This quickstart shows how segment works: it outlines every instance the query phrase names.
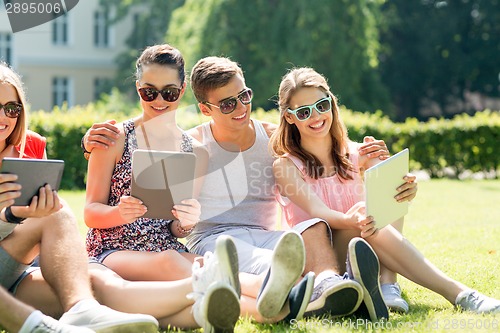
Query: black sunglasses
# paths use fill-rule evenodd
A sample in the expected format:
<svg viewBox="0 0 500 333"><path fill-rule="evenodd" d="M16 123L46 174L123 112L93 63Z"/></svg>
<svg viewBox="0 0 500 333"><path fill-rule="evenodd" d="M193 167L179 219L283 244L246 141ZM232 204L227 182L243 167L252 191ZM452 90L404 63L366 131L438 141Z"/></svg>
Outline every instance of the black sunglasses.
<svg viewBox="0 0 500 333"><path fill-rule="evenodd" d="M238 99L243 105L247 105L252 101L253 95L253 91L249 88L240 93L236 96L230 97L225 99L220 102L219 106L213 104L208 102L203 103L220 109L221 113L226 114L228 114L232 112L236 109Z"/></svg>
<svg viewBox="0 0 500 333"><path fill-rule="evenodd" d="M21 103L13 102L9 102L5 104L4 105L0 104L0 109L3 109L6 116L10 118L18 118L23 110L23 106Z"/></svg>
<svg viewBox="0 0 500 333"><path fill-rule="evenodd" d="M147 102L152 102L158 97L159 93L165 101L169 102L173 102L177 101L180 95L181 89L174 87L170 87L160 90L150 87L142 88L138 89L140 95L143 100Z"/></svg>

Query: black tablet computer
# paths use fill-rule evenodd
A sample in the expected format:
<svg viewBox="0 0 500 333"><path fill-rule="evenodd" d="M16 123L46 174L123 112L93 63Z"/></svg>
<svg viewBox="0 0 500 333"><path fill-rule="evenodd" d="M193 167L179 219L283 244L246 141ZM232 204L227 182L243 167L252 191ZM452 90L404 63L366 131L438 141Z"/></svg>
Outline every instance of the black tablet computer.
<svg viewBox="0 0 500 333"><path fill-rule="evenodd" d="M142 216L148 218L175 219L171 211L174 205L185 199L193 198L196 161L196 154L187 152L160 151L144 150L138 149L133 152L132 159L132 170L131 195L141 200L149 210Z"/></svg>
<svg viewBox="0 0 500 333"><path fill-rule="evenodd" d="M21 196L15 199L14 206L26 206L30 204L33 196L38 195L39 189L47 184L51 186L53 190L58 190L59 188L63 173L64 167L64 160L34 159L10 158L3 158L0 173L8 173L15 174L19 177L17 181L22 187L21 192Z"/></svg>

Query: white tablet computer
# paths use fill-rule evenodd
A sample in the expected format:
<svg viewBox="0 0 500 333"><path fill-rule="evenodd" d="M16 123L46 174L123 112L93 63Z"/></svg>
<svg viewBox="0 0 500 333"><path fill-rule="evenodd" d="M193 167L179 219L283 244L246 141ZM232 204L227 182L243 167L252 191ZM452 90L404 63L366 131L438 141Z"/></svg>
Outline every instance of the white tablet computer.
<svg viewBox="0 0 500 333"><path fill-rule="evenodd" d="M15 174L19 177L17 181L22 187L21 192L21 196L15 199L14 206L25 206L30 204L34 195L38 195L40 187L49 184L53 190L58 190L60 185L64 169L64 160L34 159L10 158L6 157L2 159L1 173L10 173Z"/></svg>
<svg viewBox="0 0 500 333"><path fill-rule="evenodd" d="M144 217L150 218L175 219L171 211L174 205L185 199L193 198L193 192L195 175L196 159L196 155L192 153L165 151L142 150L138 149L133 152L132 161L132 172L131 195L141 200L148 209Z"/></svg>
<svg viewBox="0 0 500 333"><path fill-rule="evenodd" d="M394 222L408 213L408 201L398 203L394 197L398 193L397 188L404 183L403 177L409 172L409 151L407 148L387 159L366 170L364 174L366 210L368 216L373 216L376 223L377 228L382 228L389 224Z"/></svg>

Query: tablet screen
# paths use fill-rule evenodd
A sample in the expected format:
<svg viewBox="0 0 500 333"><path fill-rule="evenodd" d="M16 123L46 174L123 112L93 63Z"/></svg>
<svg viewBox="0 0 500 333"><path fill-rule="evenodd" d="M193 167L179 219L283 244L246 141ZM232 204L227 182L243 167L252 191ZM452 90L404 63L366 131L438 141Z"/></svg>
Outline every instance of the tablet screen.
<svg viewBox="0 0 500 333"><path fill-rule="evenodd" d="M30 204L34 195L38 195L39 188L49 183L53 190L58 190L60 185L64 169L64 160L34 159L8 158L3 158L0 172L16 174L18 178L17 182L22 186L21 192L21 196L15 199L14 206L26 206Z"/></svg>
<svg viewBox="0 0 500 333"><path fill-rule="evenodd" d="M409 172L409 150L405 149L397 154L396 154L365 171L364 177L365 179L365 196L367 216L373 216L376 223L377 228L382 228L388 224L392 223L407 214L408 210L408 202L406 201L400 203L393 197L398 193L396 189L404 182L403 177Z"/></svg>
<svg viewBox="0 0 500 333"><path fill-rule="evenodd" d="M144 217L150 218L175 219L171 212L173 205L180 203L181 200L193 198L194 181L195 175L196 157L195 153L145 150L138 149L133 152L132 161L132 176L131 195L141 200L148 209Z"/></svg>

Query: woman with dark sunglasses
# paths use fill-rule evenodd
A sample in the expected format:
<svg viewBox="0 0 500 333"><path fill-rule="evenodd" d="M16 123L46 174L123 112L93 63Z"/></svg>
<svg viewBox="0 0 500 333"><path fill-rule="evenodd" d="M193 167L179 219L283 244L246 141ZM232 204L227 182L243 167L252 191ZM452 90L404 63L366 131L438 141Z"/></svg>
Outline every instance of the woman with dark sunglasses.
<svg viewBox="0 0 500 333"><path fill-rule="evenodd" d="M87 248L89 255L96 258L126 279L135 280L176 280L191 276L191 267L195 256L187 251L186 247L176 239L188 235L199 220L200 206L196 199L183 200L182 204L169 207L176 219L172 221L160 219L142 218L147 208L139 199L131 196L131 167L133 150L139 149L193 152L194 141L175 124L175 112L186 87L184 65L184 60L179 50L165 44L147 47L136 62L136 87L142 109L141 114L118 125L120 131L116 144L105 151L96 151L89 158L85 212L85 222L89 228L87 236Z"/></svg>
<svg viewBox="0 0 500 333"><path fill-rule="evenodd" d="M338 255L345 259L349 241L354 237L363 237L373 248L379 257L381 265L423 286L440 294L456 307L476 313L500 313L500 301L488 297L450 278L425 259L422 254L391 225L385 227L379 230L373 218L365 215L364 197L361 174L362 170L376 164L378 160L368 159L358 153L357 144L349 140L345 126L342 121L336 99L323 76L310 68L299 68L292 70L283 77L279 90L279 107L281 114L279 126L270 139L270 146L277 159L274 163L273 168L279 193L278 201L290 227L307 218L317 217L327 221L334 232L334 243L337 249L343 249L344 253ZM404 177L404 182L399 188L395 200L402 201L410 201L415 197L417 189L414 176L409 174ZM365 300L371 294L365 289Z"/></svg>

